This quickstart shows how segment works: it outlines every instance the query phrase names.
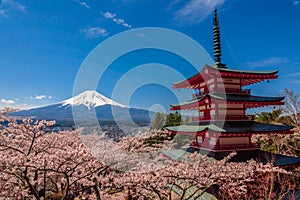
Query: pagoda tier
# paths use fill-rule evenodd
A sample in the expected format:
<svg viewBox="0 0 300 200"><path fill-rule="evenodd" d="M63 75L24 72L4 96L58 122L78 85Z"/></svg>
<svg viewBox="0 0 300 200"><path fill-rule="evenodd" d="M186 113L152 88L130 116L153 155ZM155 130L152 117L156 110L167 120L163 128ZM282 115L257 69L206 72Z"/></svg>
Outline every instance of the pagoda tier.
<svg viewBox="0 0 300 200"><path fill-rule="evenodd" d="M197 110L199 114L198 119L193 117L193 121L206 120L252 120L253 118L245 114L246 109L272 105L273 106L278 105L282 105L285 103L282 101L285 97L264 97L248 95L232 94L213 93L211 94L206 94L199 97L190 101L185 102L178 104L171 104L170 110L174 111L175 110Z"/></svg>
<svg viewBox="0 0 300 200"><path fill-rule="evenodd" d="M277 70L269 71L252 71L240 70L236 70L225 68L219 68L206 65L200 72L191 77L187 79L173 84L173 89L178 89L182 88L191 89L197 89L199 90L206 85L209 86L214 82L218 82L218 84L222 84L230 86L235 88L233 85L245 86L266 80L277 79L278 77L276 74L279 72Z"/></svg>
<svg viewBox="0 0 300 200"><path fill-rule="evenodd" d="M234 121L216 122L211 123L202 122L198 123L193 123L189 125L185 125L172 127L167 127L168 131L173 134L185 134L195 136L191 146L203 149L208 149L212 151L226 151L234 149L237 150L242 150L257 149L258 145L251 142L252 135L259 134L291 134L294 132L290 130L294 127L289 126L275 125L265 124L252 121L246 121L242 122L238 121Z"/></svg>

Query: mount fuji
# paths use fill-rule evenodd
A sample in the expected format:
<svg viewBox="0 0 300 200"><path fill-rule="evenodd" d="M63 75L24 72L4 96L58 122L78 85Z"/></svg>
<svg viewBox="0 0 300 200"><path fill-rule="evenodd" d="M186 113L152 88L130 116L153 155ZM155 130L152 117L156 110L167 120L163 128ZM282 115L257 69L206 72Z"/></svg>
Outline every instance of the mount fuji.
<svg viewBox="0 0 300 200"><path fill-rule="evenodd" d="M154 112L142 109L132 108L128 107L110 99L101 94L96 91L92 90L87 90L73 97L53 105L46 106L25 110L17 111L12 114L19 117L29 117L39 119L56 120L57 124L62 125L66 125L74 124L73 116L80 114L81 119L89 120L96 116L98 121L103 123L107 123L114 122L116 118L117 120L125 123L131 121L139 125L146 125L150 123L155 114Z"/></svg>
<svg viewBox="0 0 300 200"><path fill-rule="evenodd" d="M127 107L108 98L94 90L87 90L80 94L71 98L61 102L63 106L71 105L72 106L76 106L83 105L89 108L93 107L97 107L107 105L117 106L122 107Z"/></svg>

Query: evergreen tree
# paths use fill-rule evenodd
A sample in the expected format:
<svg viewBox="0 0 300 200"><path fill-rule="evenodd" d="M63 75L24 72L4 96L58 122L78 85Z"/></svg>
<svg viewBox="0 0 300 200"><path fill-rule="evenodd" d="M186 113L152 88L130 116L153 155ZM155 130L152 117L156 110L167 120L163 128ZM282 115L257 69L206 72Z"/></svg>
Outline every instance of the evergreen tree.
<svg viewBox="0 0 300 200"><path fill-rule="evenodd" d="M157 114L156 112L155 118L151 126L151 129L154 129L159 130L163 128L164 127L165 119L166 118L164 113L162 113L158 112Z"/></svg>
<svg viewBox="0 0 300 200"><path fill-rule="evenodd" d="M175 113L171 113L167 115L165 125L164 127L173 126L179 126L181 124L182 120L182 118L180 114L176 111Z"/></svg>
<svg viewBox="0 0 300 200"><path fill-rule="evenodd" d="M262 112L258 114L256 114L255 121L268 124L275 124L292 125L293 127L294 123L291 117L289 116L283 115L283 110L281 109L277 109L270 112Z"/></svg>

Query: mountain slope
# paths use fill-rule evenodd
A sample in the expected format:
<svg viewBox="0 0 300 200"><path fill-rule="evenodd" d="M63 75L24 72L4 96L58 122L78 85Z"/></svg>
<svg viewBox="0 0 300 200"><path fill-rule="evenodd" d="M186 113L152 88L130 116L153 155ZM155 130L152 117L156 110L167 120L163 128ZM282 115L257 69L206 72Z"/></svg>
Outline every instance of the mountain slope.
<svg viewBox="0 0 300 200"><path fill-rule="evenodd" d="M31 117L39 119L56 120L58 124L74 123L73 118L73 114L81 117L79 118L88 121L94 118L95 114L100 122L114 122L115 120L124 122L133 121L137 124L147 124L151 122L151 118L154 117L154 112L149 111L141 109L131 108L116 102L102 95L95 91L85 91L85 92L66 100L56 104L32 109L19 111L12 114L16 116L25 117Z"/></svg>
<svg viewBox="0 0 300 200"><path fill-rule="evenodd" d="M74 106L83 105L87 106L88 108L92 107L96 107L106 105L110 105L122 107L126 107L126 106L116 102L93 90L87 90L80 94L64 101L62 102L61 102L63 106L70 105Z"/></svg>

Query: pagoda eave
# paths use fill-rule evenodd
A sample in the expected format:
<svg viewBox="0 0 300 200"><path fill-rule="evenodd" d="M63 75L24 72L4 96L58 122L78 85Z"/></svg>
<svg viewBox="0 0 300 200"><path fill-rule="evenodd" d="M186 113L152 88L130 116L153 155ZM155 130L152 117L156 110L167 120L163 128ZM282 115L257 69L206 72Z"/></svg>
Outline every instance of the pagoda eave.
<svg viewBox="0 0 300 200"><path fill-rule="evenodd" d="M261 107L268 106L273 106L284 105L284 102L280 101L268 102L270 101L263 102L241 101L237 101L219 100L214 100L213 103L220 104L243 104L247 110L248 109ZM172 106L172 104L170 109L171 111L182 110L199 110L199 107L205 105L206 107L210 105L204 101L199 101L201 102L196 102L189 104L186 105ZM209 109L211 108L207 108L205 109Z"/></svg>
<svg viewBox="0 0 300 200"><path fill-rule="evenodd" d="M176 131L168 130L169 134L177 134L190 135L194 135L203 136L208 133L212 136L217 136L221 138L228 137L247 137L250 135L258 135L262 134L266 135L283 134L292 134L295 132L291 130L286 130L268 131L250 132L242 132L238 133L234 132L218 132L210 130L208 128L202 131L191 132L187 131Z"/></svg>
<svg viewBox="0 0 300 200"><path fill-rule="evenodd" d="M219 69L206 65L200 72L191 77L186 80L177 83L173 83L173 89L179 89L183 88L188 89L194 89L198 88L199 84L200 83L205 82L210 77L232 78L240 79L242 84L240 85L245 86L267 80L277 79L279 77L276 75L279 71L271 71L262 73L260 72L251 71L235 70L223 69Z"/></svg>

